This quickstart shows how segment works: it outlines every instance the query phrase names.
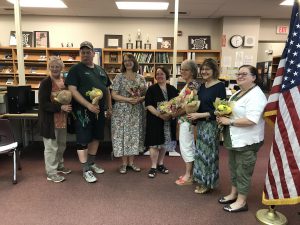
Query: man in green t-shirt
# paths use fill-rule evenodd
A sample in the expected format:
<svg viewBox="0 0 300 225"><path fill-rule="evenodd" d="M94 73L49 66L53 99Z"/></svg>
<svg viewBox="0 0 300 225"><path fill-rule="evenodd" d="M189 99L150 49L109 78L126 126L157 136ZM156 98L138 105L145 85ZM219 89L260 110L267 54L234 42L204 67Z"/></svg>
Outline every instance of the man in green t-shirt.
<svg viewBox="0 0 300 225"><path fill-rule="evenodd" d="M74 100L73 103L73 112L75 113L76 121L76 128L77 150L78 156L83 168L83 176L86 181L90 183L98 181L94 174L95 173L101 174L105 171L95 164L95 159L99 145L99 141L103 139L104 135L104 127L105 117L104 112L106 108L109 115L111 112L111 97L108 88L111 84L111 83L105 71L99 66L93 63L93 59L95 55L94 49L92 43L86 41L81 43L80 48L80 52L81 62L71 67L65 82L72 94ZM103 96L98 104L93 104L87 92L95 88L102 90Z"/></svg>

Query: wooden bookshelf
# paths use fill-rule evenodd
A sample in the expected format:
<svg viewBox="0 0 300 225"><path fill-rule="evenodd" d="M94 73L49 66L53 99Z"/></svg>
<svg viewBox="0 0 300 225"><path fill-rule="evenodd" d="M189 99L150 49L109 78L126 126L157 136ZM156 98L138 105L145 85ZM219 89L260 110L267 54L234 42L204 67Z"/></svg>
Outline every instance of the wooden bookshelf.
<svg viewBox="0 0 300 225"><path fill-rule="evenodd" d="M155 69L159 66L163 66L169 69L171 75L173 75L173 50L165 49L154 49L150 50L142 49L118 49L104 48L102 53L103 57L103 66L112 81L117 73L120 73L120 68L122 64L122 55L126 53L132 53L135 57L139 63L140 68L139 73L143 75L148 81L152 80L154 83L154 73ZM183 61L187 59L192 59L200 66L206 58L212 58L216 60L220 65L220 51L214 50L177 50L177 56L176 61L177 65L175 73L176 73L176 77L180 77L180 66ZM109 57L112 53L117 55L117 62L110 62Z"/></svg>
<svg viewBox="0 0 300 225"><path fill-rule="evenodd" d="M38 88L40 81L45 78L48 74L48 61L49 57L54 56L58 56L61 58L65 65L63 72L68 72L71 66L80 62L79 48L24 48L24 56L25 76L26 84L30 84L33 89ZM12 81L14 86L18 84L18 72L17 49L14 47L0 47L0 85L7 85L7 81Z"/></svg>

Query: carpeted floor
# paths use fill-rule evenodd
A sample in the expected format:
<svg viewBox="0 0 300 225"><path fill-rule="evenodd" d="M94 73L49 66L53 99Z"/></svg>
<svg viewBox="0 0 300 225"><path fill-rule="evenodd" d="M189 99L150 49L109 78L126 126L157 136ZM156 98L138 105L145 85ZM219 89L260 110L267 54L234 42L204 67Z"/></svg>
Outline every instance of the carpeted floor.
<svg viewBox="0 0 300 225"><path fill-rule="evenodd" d="M170 170L170 174L166 175L160 174L154 179L148 179L147 172L151 161L148 156L137 156L136 164L142 167L142 172L138 173L130 172L125 175L119 174L117 170L120 164L118 159L111 160L108 147L97 155L97 162L106 169L105 174L97 175L99 182L92 184L88 184L83 180L80 166L73 146L69 146L65 155L65 165L74 171L67 176L67 181L58 184L47 181L44 172L43 147L41 143L33 143L23 152L21 160L22 170L18 172L18 184L12 186L11 179L11 157L5 156L0 156L0 225L92 225L96 224L109 225L189 225L197 224L210 225L252 225L259 224L256 220L255 215L257 210L266 207L261 204L261 197L269 154L271 131L267 130L267 139L259 154L252 183L252 188L249 197L249 211L232 215L222 210L222 206L216 200L230 190L229 175L227 164L227 151L222 147L220 151L220 186L211 193L204 195L194 194L194 186L179 187L174 182L178 176L183 174L184 165L180 157L166 156L165 163ZM296 206L281 206L276 208L288 218L290 225L300 225L300 216L296 213L300 211L300 205Z"/></svg>

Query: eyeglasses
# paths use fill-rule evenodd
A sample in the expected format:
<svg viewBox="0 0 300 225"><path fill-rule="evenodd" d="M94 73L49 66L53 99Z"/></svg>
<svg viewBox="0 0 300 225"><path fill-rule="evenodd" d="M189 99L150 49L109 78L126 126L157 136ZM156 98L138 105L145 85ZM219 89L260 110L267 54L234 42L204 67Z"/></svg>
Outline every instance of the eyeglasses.
<svg viewBox="0 0 300 225"><path fill-rule="evenodd" d="M245 73L236 73L235 75L236 77L240 76L244 77L248 75L252 75L254 74L243 72Z"/></svg>

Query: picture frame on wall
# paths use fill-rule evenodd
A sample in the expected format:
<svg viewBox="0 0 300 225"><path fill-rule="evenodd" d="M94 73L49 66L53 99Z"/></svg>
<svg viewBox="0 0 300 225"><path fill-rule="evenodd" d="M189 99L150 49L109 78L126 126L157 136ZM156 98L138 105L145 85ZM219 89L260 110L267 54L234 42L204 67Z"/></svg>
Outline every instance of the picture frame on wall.
<svg viewBox="0 0 300 225"><path fill-rule="evenodd" d="M209 36L188 36L188 42L189 50L210 50L211 48L211 37Z"/></svg>
<svg viewBox="0 0 300 225"><path fill-rule="evenodd" d="M22 41L23 47L33 47L33 32L23 31L22 34ZM17 42L16 37L16 32L14 31L10 31L10 35L9 44L11 46L16 46Z"/></svg>
<svg viewBox="0 0 300 225"><path fill-rule="evenodd" d="M49 47L49 31L34 31L34 47Z"/></svg>
<svg viewBox="0 0 300 225"><path fill-rule="evenodd" d="M173 49L174 41L174 37L158 37L157 40L157 49Z"/></svg>
<svg viewBox="0 0 300 225"><path fill-rule="evenodd" d="M122 35L110 35L106 34L104 37L104 44L105 48L122 48Z"/></svg>

